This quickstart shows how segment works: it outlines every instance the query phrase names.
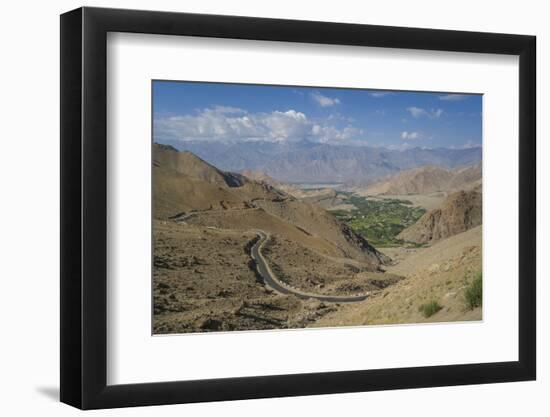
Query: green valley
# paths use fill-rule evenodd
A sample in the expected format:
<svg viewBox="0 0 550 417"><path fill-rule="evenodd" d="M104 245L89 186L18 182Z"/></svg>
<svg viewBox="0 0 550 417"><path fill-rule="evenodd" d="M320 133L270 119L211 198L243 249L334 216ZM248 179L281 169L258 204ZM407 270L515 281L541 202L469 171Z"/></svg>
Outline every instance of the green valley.
<svg viewBox="0 0 550 417"><path fill-rule="evenodd" d="M363 236L376 247L409 246L417 247L418 245L404 242L396 237L402 230L416 222L426 211L422 208L413 206L411 202L407 200L391 199L372 199L355 195L351 195L347 202L356 206L351 211L337 210L331 211L337 218L347 224L355 231L359 233Z"/></svg>

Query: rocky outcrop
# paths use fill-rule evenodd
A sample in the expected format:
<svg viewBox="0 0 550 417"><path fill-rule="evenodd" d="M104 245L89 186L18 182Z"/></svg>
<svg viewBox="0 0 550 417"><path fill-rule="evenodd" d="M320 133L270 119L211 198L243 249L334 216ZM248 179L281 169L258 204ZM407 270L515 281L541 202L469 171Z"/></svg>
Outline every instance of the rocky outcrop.
<svg viewBox="0 0 550 417"><path fill-rule="evenodd" d="M420 244L428 244L457 234L468 230L481 224L482 222L482 193L473 191L460 191L452 194L445 200L440 208L428 211L413 225L402 231L398 236L399 239Z"/></svg>

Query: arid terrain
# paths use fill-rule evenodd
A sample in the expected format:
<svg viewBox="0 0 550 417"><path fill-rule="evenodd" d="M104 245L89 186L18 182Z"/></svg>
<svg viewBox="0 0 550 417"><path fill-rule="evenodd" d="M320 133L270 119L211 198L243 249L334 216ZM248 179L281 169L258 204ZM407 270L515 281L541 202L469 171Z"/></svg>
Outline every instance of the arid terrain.
<svg viewBox="0 0 550 417"><path fill-rule="evenodd" d="M480 320L482 316L481 306L470 307L466 298L466 291L480 272L481 264L481 226L441 241L430 247L408 250L404 254L401 248L386 251L400 261L388 268L389 272L404 277L399 282L385 290L374 294L368 301L355 305L343 306L337 314L330 314L318 321L315 326L338 326L433 322ZM423 307L433 303L438 311L426 317Z"/></svg>
<svg viewBox="0 0 550 417"><path fill-rule="evenodd" d="M454 191L471 189L481 184L481 162L471 166L461 167L451 170L429 165L409 170L403 171L396 175L382 179L366 187L364 193L368 195L428 195L432 193L450 192Z"/></svg>
<svg viewBox="0 0 550 417"><path fill-rule="evenodd" d="M257 170L224 171L187 151L178 151L171 146L155 144L153 150L154 261L153 276L153 330L154 334L404 323L481 320L481 229L481 163L476 163L449 169L428 165L381 178L367 186L352 184L335 187L303 187L298 183L286 183Z"/></svg>
<svg viewBox="0 0 550 417"><path fill-rule="evenodd" d="M154 306L154 333L177 333L210 331L250 330L306 327L334 309L332 305L300 299L294 296L279 294L265 286L255 268L249 251L257 237L254 233L212 229L156 220L155 225L155 251L153 284Z"/></svg>

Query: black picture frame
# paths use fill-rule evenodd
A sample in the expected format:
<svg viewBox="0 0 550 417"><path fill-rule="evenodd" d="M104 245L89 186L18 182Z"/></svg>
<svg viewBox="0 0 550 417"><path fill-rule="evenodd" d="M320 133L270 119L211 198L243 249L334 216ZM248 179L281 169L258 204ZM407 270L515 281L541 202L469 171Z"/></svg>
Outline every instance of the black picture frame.
<svg viewBox="0 0 550 417"><path fill-rule="evenodd" d="M336 393L534 380L536 376L536 75L536 38L532 36L273 19L96 8L84 7L61 15L61 205L61 401L82 409L90 409ZM106 41L108 32L121 32L327 44L516 55L519 59L519 354L518 361L505 362L265 376L107 386L107 284L107 180Z"/></svg>

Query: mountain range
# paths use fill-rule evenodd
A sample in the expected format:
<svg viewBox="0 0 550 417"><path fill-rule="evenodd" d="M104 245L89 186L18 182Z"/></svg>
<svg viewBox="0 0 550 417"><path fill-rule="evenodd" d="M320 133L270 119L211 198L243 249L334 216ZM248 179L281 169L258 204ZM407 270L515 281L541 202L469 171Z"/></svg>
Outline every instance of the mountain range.
<svg viewBox="0 0 550 417"><path fill-rule="evenodd" d="M482 151L479 147L462 149L440 148L433 149L415 148L400 150L379 147L319 144L303 140L298 142L286 143L268 142L264 141L231 143L200 141L194 141L171 143L175 148L191 152L207 162L223 170L234 172L241 172L245 170L261 171L279 181L290 183L330 183L367 184L384 177L392 175L401 171L427 165L432 165L448 169L475 164L481 161Z"/></svg>

